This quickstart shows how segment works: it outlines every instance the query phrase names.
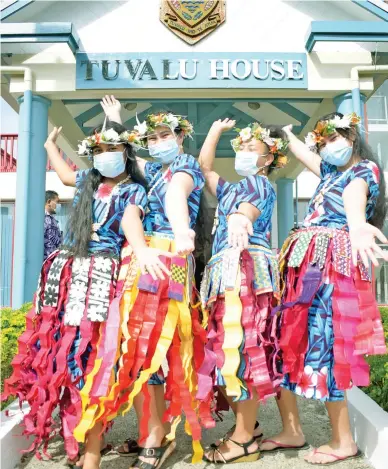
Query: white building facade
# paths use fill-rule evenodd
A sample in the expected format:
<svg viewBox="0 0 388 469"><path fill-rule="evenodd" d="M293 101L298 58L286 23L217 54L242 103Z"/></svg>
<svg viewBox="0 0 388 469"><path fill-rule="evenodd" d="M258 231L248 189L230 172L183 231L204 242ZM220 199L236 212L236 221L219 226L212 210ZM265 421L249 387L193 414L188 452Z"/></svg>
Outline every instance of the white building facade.
<svg viewBox="0 0 388 469"><path fill-rule="evenodd" d="M367 139L375 150L384 169L388 172L388 73L384 67L388 64L388 4L382 0L358 1L332 1L230 0L222 2L226 16L223 22L213 15L219 26L196 44L189 44L167 27L163 16L164 0L130 0L126 1L45 1L10 2L2 11L2 96L20 115L18 137L2 135L2 167L0 175L0 196L2 200L2 251L3 303L9 303L13 296L13 307L32 296L43 254L44 188L58 191L62 202L71 202L72 191L64 188L53 173L46 173L46 157L43 144L49 130L54 126L63 126L63 134L58 143L67 157L80 169L87 165L76 153L77 143L104 119L99 101L104 94L114 94L124 104L123 120L129 128L148 113L158 109L168 109L188 117L195 125L195 139L188 143L188 151L197 156L213 120L229 117L237 120L237 127L243 127L253 121L280 125L293 124L296 133L302 138L313 128L318 118L335 110L342 112L361 111ZM292 158L286 168L274 174L273 183L277 191L278 200L273 222L273 247L278 249L290 228L301 221L306 203L316 186L317 180ZM226 135L220 143L215 170L230 180L235 180L233 153L229 142L233 135ZM384 268L376 273L378 279L376 293L380 302L388 303L387 277ZM204 0L200 2L190 2L193 15L220 2Z"/></svg>

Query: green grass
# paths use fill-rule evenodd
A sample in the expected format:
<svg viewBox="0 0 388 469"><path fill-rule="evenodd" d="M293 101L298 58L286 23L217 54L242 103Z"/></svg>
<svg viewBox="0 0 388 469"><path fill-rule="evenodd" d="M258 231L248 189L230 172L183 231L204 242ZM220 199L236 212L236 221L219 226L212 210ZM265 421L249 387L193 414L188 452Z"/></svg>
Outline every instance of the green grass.
<svg viewBox="0 0 388 469"><path fill-rule="evenodd" d="M381 406L384 410L388 412L388 355L381 355L377 356L371 356L366 359L370 366L371 382L369 387L361 388L365 393ZM386 342L388 347L388 308L381 307L380 309L385 335Z"/></svg>

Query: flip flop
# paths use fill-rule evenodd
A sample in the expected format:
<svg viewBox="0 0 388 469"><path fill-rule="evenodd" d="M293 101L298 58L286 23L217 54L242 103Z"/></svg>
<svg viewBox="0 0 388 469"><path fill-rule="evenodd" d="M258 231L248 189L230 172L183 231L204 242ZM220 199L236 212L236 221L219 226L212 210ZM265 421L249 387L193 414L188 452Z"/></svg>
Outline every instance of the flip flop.
<svg viewBox="0 0 388 469"><path fill-rule="evenodd" d="M262 454L263 453L271 453L280 452L295 451L306 450L310 448L310 446L306 441L303 445L299 446L283 444L274 440L270 439L266 439L262 441L262 444L268 442L268 443L272 443L276 445L277 446L269 450L261 449Z"/></svg>
<svg viewBox="0 0 388 469"><path fill-rule="evenodd" d="M320 454L330 456L334 458L334 461L326 463L313 463L308 461L304 461L310 465L315 466L331 466L335 465L344 461L356 459L361 457L362 456L362 452L358 449L357 453L351 456L342 457L331 453L318 452L316 448L313 452L313 454Z"/></svg>

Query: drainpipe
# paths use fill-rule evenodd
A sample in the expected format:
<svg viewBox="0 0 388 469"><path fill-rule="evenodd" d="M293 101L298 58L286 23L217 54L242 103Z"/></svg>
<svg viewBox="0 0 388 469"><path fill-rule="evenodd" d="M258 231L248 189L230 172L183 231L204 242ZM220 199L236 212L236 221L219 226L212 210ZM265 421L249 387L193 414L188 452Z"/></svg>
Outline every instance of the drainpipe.
<svg viewBox="0 0 388 469"><path fill-rule="evenodd" d="M32 135L31 127L32 113L32 96L33 82L32 71L28 67L14 66L0 66L0 72L3 74L24 74L24 107L22 129L24 134L20 140L22 144L19 147L17 162L17 196L15 210L16 228L14 233L15 239L15 244L13 277L12 308L19 308L25 301L25 288L26 274L27 254L26 250L27 246L26 239L27 235L28 205L28 194L29 184L31 139Z"/></svg>
<svg viewBox="0 0 388 469"><path fill-rule="evenodd" d="M382 65L378 66L371 65L373 66L356 66L351 69L352 97L353 111L359 116L363 115L361 107L360 81L360 74L368 74L372 75L378 73L386 73L388 77L388 65Z"/></svg>

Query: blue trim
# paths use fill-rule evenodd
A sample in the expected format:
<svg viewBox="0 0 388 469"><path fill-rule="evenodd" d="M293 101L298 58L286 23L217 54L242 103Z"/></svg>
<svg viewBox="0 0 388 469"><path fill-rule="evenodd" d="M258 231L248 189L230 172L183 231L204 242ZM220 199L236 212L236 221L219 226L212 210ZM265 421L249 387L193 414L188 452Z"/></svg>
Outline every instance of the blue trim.
<svg viewBox="0 0 388 469"><path fill-rule="evenodd" d="M316 42L322 41L331 42L388 42L388 26L385 22L349 21L312 21L305 45L307 52L312 52Z"/></svg>
<svg viewBox="0 0 388 469"><path fill-rule="evenodd" d="M98 103L91 108L82 113L76 117L75 116L75 120L80 128L82 129L85 123L102 113L103 113L103 109L100 103Z"/></svg>
<svg viewBox="0 0 388 469"><path fill-rule="evenodd" d="M388 21L388 13L381 8L367 0L352 0L352 3L354 3L364 9L368 11L381 19L385 20L383 21Z"/></svg>
<svg viewBox="0 0 388 469"><path fill-rule="evenodd" d="M3 20L10 17L16 13L20 11L31 4L34 3L34 0L16 0L15 2L11 4L4 8L1 12L1 20Z"/></svg>
<svg viewBox="0 0 388 469"><path fill-rule="evenodd" d="M298 102L305 103L321 103L323 98L306 98L302 97L298 98L259 98L255 97L249 98L198 98L174 98L170 99L140 98L135 97L132 99L120 99L121 104L138 102L159 103L188 103L192 102L205 103L211 102L213 103L230 102L234 103L239 102L248 102L252 101L262 103ZM72 105L90 103L95 103L100 102L96 99L91 98L89 99L63 99L62 102L66 105Z"/></svg>
<svg viewBox="0 0 388 469"><path fill-rule="evenodd" d="M286 114L297 120L304 127L307 123L310 118L311 117L293 106L286 102L282 102L284 103L272 103L272 107L273 106L281 111Z"/></svg>
<svg viewBox="0 0 388 469"><path fill-rule="evenodd" d="M61 22L57 23L2 23L1 44L28 43L67 43L74 55L76 53L79 47L79 38L72 23L66 22Z"/></svg>

